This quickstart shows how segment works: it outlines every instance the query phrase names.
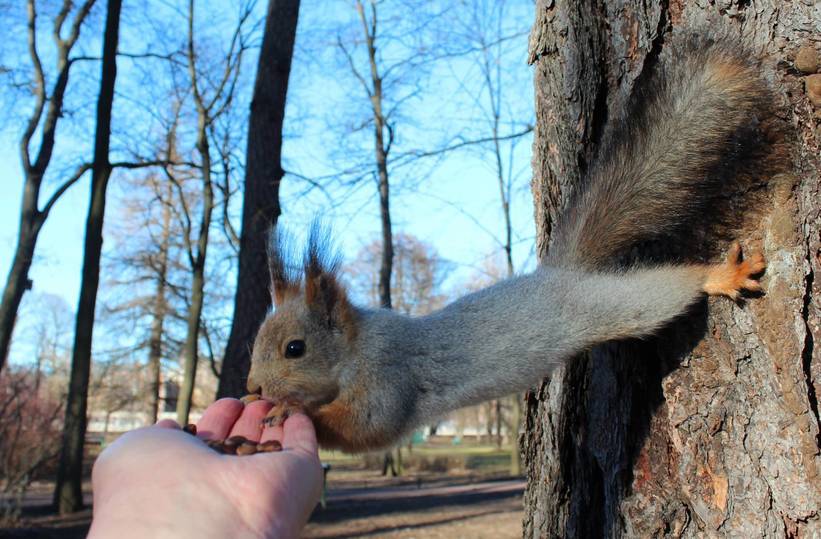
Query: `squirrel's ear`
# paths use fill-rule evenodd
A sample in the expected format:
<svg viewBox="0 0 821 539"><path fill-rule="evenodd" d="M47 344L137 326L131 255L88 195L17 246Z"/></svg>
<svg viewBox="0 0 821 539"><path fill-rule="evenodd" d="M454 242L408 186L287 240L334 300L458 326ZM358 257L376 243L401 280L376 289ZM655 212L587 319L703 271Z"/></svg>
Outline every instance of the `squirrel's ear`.
<svg viewBox="0 0 821 539"><path fill-rule="evenodd" d="M270 291L274 306L280 306L288 296L295 296L299 293L300 285L298 273L294 269L287 236L278 227L272 231L272 239L269 244L268 259L269 270L271 282Z"/></svg>
<svg viewBox="0 0 821 539"><path fill-rule="evenodd" d="M330 327L336 327L344 331L351 337L356 334L356 325L353 306L348 299L346 291L337 278L339 264L338 259L328 256L327 235L315 223L311 230L308 250L305 257L304 269L305 277L305 296L306 304L316 312L320 313Z"/></svg>

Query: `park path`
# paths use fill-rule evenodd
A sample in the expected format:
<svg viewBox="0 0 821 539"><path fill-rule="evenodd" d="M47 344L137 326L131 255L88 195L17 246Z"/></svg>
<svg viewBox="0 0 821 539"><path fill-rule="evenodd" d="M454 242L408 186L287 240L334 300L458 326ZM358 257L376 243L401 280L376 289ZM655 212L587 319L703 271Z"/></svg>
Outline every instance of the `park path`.
<svg viewBox="0 0 821 539"><path fill-rule="evenodd" d="M362 537L449 539L464 537L479 538L521 538L522 495L526 481L519 479L496 480L464 484L450 484L446 478L431 485L413 485L335 489L328 493L326 509L317 508L303 534L304 539L342 539Z"/></svg>

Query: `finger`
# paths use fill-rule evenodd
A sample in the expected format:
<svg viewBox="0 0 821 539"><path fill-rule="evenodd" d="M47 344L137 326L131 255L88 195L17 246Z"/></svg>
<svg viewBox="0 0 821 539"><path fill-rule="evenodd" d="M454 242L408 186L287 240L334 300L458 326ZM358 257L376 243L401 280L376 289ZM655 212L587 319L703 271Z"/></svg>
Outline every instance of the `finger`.
<svg viewBox="0 0 821 539"><path fill-rule="evenodd" d="M201 419L197 424L197 436L202 439L217 439L221 440L227 437L232 427L242 413L244 406L238 399L223 398L210 405L205 411Z"/></svg>
<svg viewBox="0 0 821 539"><path fill-rule="evenodd" d="M257 400L246 405L241 415L234 425L230 432L230 436L243 436L249 440L259 442L263 429L262 420L271 408L273 404L264 400Z"/></svg>
<svg viewBox="0 0 821 539"><path fill-rule="evenodd" d="M306 415L299 413L294 413L283 423L283 437L282 442L285 449L299 449L311 453L316 453L318 449L316 435L314 427L311 421Z"/></svg>
<svg viewBox="0 0 821 539"><path fill-rule="evenodd" d="M156 427L164 428L179 429L181 428L179 424L175 421L171 419L162 419L155 424Z"/></svg>

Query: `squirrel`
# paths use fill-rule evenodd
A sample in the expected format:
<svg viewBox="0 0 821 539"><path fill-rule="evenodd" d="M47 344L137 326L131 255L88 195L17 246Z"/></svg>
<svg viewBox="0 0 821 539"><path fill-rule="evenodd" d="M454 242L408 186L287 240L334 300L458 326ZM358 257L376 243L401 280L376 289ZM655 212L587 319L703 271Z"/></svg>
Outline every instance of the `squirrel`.
<svg viewBox="0 0 821 539"><path fill-rule="evenodd" d="M759 277L767 266L760 252L744 258L736 241L722 262L619 267L618 258L639 243L673 233L702 217L711 199L726 191L726 182L744 166L757 166L753 159L759 122L774 100L750 55L728 44L713 43L660 62L645 81L636 88L623 116L606 126L599 154L559 219L549 252L533 273L516 276L466 296L427 316L410 317L385 309L364 308L353 304L339 278L340 263L329 254L326 237L317 225L312 228L303 264L294 265L282 233L276 232L269 258L274 311L263 322L254 343L247 389L275 403L263 422L277 425L295 410L304 411L313 420L321 446L356 453L391 446L413 429L454 409L530 389L559 365L594 346L612 340L649 337L706 295L738 299L742 291L760 292Z"/></svg>

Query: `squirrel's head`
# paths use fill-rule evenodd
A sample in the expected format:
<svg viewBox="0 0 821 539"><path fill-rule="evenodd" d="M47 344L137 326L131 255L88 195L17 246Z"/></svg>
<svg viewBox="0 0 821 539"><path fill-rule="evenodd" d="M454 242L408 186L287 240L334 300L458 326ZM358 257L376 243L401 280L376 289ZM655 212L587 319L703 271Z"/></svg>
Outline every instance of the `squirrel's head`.
<svg viewBox="0 0 821 539"><path fill-rule="evenodd" d="M269 266L274 310L264 321L255 340L247 386L250 393L261 392L264 397L279 400L295 400L310 410L333 401L339 393L338 377L344 355L348 354L357 329L356 312L337 277L339 265L338 260L328 255L327 238L318 225L314 225L311 230L308 249L301 267L293 263L283 235L278 232L269 255Z"/></svg>

